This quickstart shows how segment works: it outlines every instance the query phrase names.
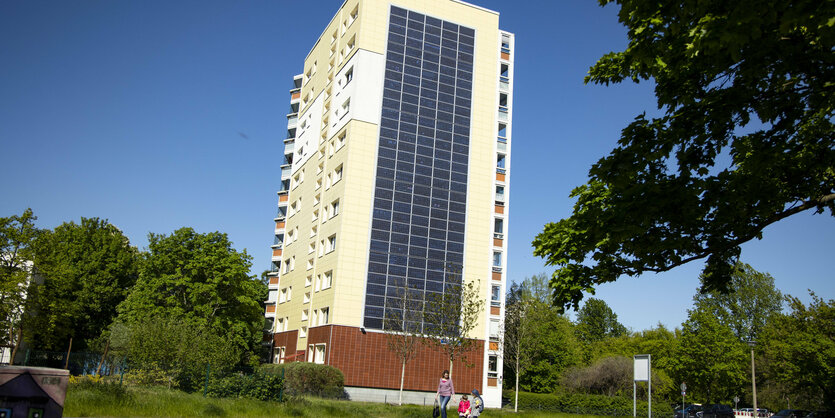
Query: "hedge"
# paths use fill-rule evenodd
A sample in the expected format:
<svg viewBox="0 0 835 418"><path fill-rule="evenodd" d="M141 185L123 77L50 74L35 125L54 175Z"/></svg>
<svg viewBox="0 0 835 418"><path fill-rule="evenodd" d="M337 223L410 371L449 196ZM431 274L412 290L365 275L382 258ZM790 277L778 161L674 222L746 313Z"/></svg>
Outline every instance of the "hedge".
<svg viewBox="0 0 835 418"><path fill-rule="evenodd" d="M283 380L280 375L264 373L257 373L249 375L234 375L217 379L210 380L207 390L207 395L211 397L220 398L246 398L267 401L277 401L283 388Z"/></svg>
<svg viewBox="0 0 835 418"><path fill-rule="evenodd" d="M284 387L288 395L313 395L323 397L335 398L342 397L344 393L344 375L340 370L332 366L305 362L293 362L281 364L265 364L260 366L259 372L281 376L284 370Z"/></svg>
<svg viewBox="0 0 835 418"><path fill-rule="evenodd" d="M536 410L576 414L610 416L632 416L633 406L633 401L630 397L581 394L538 394L519 391L519 410ZM664 402L653 403L652 416L663 417L672 416L672 411ZM647 417L647 401L638 399L636 412L639 417ZM516 395L513 391L504 391L504 397L509 399L512 406Z"/></svg>

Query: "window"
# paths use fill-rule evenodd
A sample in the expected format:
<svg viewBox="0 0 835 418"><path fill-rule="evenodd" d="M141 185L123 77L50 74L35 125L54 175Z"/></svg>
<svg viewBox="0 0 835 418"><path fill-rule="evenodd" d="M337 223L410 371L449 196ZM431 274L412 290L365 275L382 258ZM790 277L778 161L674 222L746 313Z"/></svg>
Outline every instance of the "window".
<svg viewBox="0 0 835 418"><path fill-rule="evenodd" d="M317 275L316 278L314 287L314 291L318 292L321 289L322 277L321 275Z"/></svg>
<svg viewBox="0 0 835 418"><path fill-rule="evenodd" d="M505 186L497 185L496 188L496 201L500 202L504 202L505 196Z"/></svg>
<svg viewBox="0 0 835 418"><path fill-rule="evenodd" d="M338 135L335 143L335 147L337 150L344 146L346 137L346 132L344 131Z"/></svg>
<svg viewBox="0 0 835 418"><path fill-rule="evenodd" d="M292 256L289 260L289 270L292 271L294 270L295 266L295 256Z"/></svg>
<svg viewBox="0 0 835 418"><path fill-rule="evenodd" d="M325 252L325 242L324 240L320 240L319 245L319 251L318 256L323 256Z"/></svg>
<svg viewBox="0 0 835 418"><path fill-rule="evenodd" d="M500 319L492 319L490 320L489 329L489 336L490 340L498 340L499 338Z"/></svg>
<svg viewBox="0 0 835 418"><path fill-rule="evenodd" d="M498 251L494 251L493 254L493 267L499 267L499 269L502 265L502 253Z"/></svg>
<svg viewBox="0 0 835 418"><path fill-rule="evenodd" d="M357 19L358 13L358 6L357 6L350 12L349 17L349 26Z"/></svg>
<svg viewBox="0 0 835 418"><path fill-rule="evenodd" d="M338 31L335 30L332 34L331 41L331 43L334 43L338 37Z"/></svg>
<svg viewBox="0 0 835 418"><path fill-rule="evenodd" d="M289 302L291 300L292 292L292 286L290 286L286 288L287 290L287 299L285 299Z"/></svg>
<svg viewBox="0 0 835 418"><path fill-rule="evenodd" d="M316 194L313 199L313 205L314 207L319 205L321 198L321 194Z"/></svg>
<svg viewBox="0 0 835 418"><path fill-rule="evenodd" d="M333 236L328 237L327 244L326 252L328 253L333 252L336 248L336 234L332 235Z"/></svg>
<svg viewBox="0 0 835 418"><path fill-rule="evenodd" d="M340 207L340 203L338 198L337 200L333 201L329 207L328 210L328 214L329 218L333 218L339 214Z"/></svg>
<svg viewBox="0 0 835 418"><path fill-rule="evenodd" d="M350 99L349 97L342 105L341 114L340 118L341 118L348 114L350 110Z"/></svg>
<svg viewBox="0 0 835 418"><path fill-rule="evenodd" d="M353 77L353 67L352 67L348 69L345 74L345 80L344 85L346 85L350 83L352 81Z"/></svg>
<svg viewBox="0 0 835 418"><path fill-rule="evenodd" d="M496 218L494 221L494 238L498 238L499 239L503 238L503 219L501 218Z"/></svg>
<svg viewBox="0 0 835 418"><path fill-rule="evenodd" d="M507 125L502 123L499 123L498 128L498 137L501 138L506 138L507 134Z"/></svg>
<svg viewBox="0 0 835 418"><path fill-rule="evenodd" d="M324 167L324 163L320 163L317 168L317 172L316 174L318 175L322 173ZM323 155L324 155L324 149L320 149L319 152L320 153ZM317 188L321 185L321 181L320 179L317 183Z"/></svg>
<svg viewBox="0 0 835 418"><path fill-rule="evenodd" d="M308 309L304 309L301 314L301 321L307 321L309 317L309 311Z"/></svg>
<svg viewBox="0 0 835 418"><path fill-rule="evenodd" d="M308 260L307 265L307 270L311 270L313 267L314 263L314 259L312 258Z"/></svg>
<svg viewBox="0 0 835 418"><path fill-rule="evenodd" d="M498 378L498 355L489 355L488 358L488 369L487 378Z"/></svg>
<svg viewBox="0 0 835 418"><path fill-rule="evenodd" d="M326 344L318 344L314 345L308 345L309 352L309 356L308 361L313 362L319 364L324 364L325 360Z"/></svg>
<svg viewBox="0 0 835 418"><path fill-rule="evenodd" d="M317 221L319 214L319 210L317 209L312 212L312 217L311 221L313 222ZM313 248L312 243L311 246L311 251L308 252L312 252Z"/></svg>
<svg viewBox="0 0 835 418"><path fill-rule="evenodd" d="M279 298L279 303L283 303L287 301L288 299L287 297L288 293L288 289L286 288L282 288L281 291Z"/></svg>
<svg viewBox="0 0 835 418"><path fill-rule="evenodd" d="M287 347L275 347L274 352L274 358L273 363L278 364L284 363L286 348Z"/></svg>
<svg viewBox="0 0 835 418"><path fill-rule="evenodd" d="M335 184L341 180L343 172L343 168L341 164L340 166L335 169L334 172L333 179L333 183L331 184Z"/></svg>
<svg viewBox="0 0 835 418"><path fill-rule="evenodd" d="M316 180L315 190L319 190L321 188L322 184L322 180L321 178Z"/></svg>
<svg viewBox="0 0 835 418"><path fill-rule="evenodd" d="M307 304L310 303L311 298L311 294L310 292L306 292L303 297L303 304Z"/></svg>
<svg viewBox="0 0 835 418"><path fill-rule="evenodd" d="M330 308L326 307L320 310L318 319L319 319L318 325L327 325L329 322L329 309Z"/></svg>
<svg viewBox="0 0 835 418"><path fill-rule="evenodd" d="M501 300L501 286L499 285L492 285L491 290L491 306L500 306Z"/></svg>
<svg viewBox="0 0 835 418"><path fill-rule="evenodd" d="M286 318L279 318L277 322L276 331L277 332L281 332L286 331L286 327L287 323L285 319Z"/></svg>
<svg viewBox="0 0 835 418"><path fill-rule="evenodd" d="M344 56L346 57L351 53L354 48L355 44L355 40L356 36L353 36L347 43L345 47L345 51ZM347 80L345 81L349 81L351 80Z"/></svg>
<svg viewBox="0 0 835 418"><path fill-rule="evenodd" d="M330 288L332 284L333 276L333 275L332 271L327 271L322 277L322 287L321 285L322 290Z"/></svg>
<svg viewBox="0 0 835 418"><path fill-rule="evenodd" d="M497 168L501 169L505 169L506 167L506 155L504 154L498 154L497 157Z"/></svg>
<svg viewBox="0 0 835 418"><path fill-rule="evenodd" d="M315 237L317 234L318 227L316 226L312 226L314 227L311 227L310 237Z"/></svg>
<svg viewBox="0 0 835 418"><path fill-rule="evenodd" d="M299 330L299 338L306 338L307 336L307 328L306 326L302 326Z"/></svg>
<svg viewBox="0 0 835 418"><path fill-rule="evenodd" d="M311 286L313 280L313 276L312 275L308 275L305 280L305 287L307 287Z"/></svg>

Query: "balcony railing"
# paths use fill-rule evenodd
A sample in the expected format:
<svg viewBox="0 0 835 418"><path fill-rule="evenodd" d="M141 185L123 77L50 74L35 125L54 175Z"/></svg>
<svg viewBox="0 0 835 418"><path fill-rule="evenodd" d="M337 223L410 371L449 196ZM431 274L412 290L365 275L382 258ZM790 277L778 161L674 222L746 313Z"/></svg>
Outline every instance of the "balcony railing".
<svg viewBox="0 0 835 418"><path fill-rule="evenodd" d="M290 142L285 141L284 146L284 152L285 154L289 154L293 153L295 149L295 145L294 141L290 141Z"/></svg>
<svg viewBox="0 0 835 418"><path fill-rule="evenodd" d="M498 120L501 122L508 122L508 111L507 107L502 107L500 106L498 114Z"/></svg>
<svg viewBox="0 0 835 418"><path fill-rule="evenodd" d="M298 121L298 117L297 114L292 114L294 115L288 115L288 129L292 128L296 126Z"/></svg>
<svg viewBox="0 0 835 418"><path fill-rule="evenodd" d="M287 165L283 165L281 168L281 177L282 179L289 178L291 174L291 167L288 163Z"/></svg>
<svg viewBox="0 0 835 418"><path fill-rule="evenodd" d="M509 89L509 85L510 81L508 77L502 76L500 76L500 81L499 86L500 84L500 89L504 91L508 91Z"/></svg>

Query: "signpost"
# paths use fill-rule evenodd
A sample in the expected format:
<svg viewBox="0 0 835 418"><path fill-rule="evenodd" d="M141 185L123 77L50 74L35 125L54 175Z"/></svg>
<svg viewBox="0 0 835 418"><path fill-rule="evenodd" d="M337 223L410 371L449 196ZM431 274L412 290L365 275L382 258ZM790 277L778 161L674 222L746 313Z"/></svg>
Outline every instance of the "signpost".
<svg viewBox="0 0 835 418"><path fill-rule="evenodd" d="M648 418L652 418L651 411L651 354L633 355L633 417L637 417L637 387L636 382L643 381L648 382Z"/></svg>

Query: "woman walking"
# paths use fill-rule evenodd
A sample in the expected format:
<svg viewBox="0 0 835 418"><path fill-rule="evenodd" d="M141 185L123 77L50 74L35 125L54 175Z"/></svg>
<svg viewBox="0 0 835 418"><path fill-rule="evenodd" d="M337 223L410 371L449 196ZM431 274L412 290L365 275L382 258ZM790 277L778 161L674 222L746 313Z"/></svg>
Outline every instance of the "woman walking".
<svg viewBox="0 0 835 418"><path fill-rule="evenodd" d="M438 389L436 395L436 400L440 399L440 410L442 418L447 418L447 405L455 392L453 383L448 370L444 370L440 379Z"/></svg>

